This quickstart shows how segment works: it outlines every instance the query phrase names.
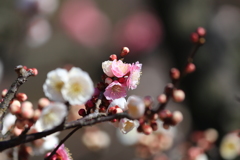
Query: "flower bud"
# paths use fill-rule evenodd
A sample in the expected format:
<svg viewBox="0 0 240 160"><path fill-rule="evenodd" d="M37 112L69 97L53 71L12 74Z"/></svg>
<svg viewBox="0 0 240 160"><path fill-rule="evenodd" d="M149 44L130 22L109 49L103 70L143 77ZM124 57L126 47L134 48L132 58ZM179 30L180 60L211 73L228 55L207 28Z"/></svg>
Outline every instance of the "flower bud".
<svg viewBox="0 0 240 160"><path fill-rule="evenodd" d="M185 94L182 90L178 89L175 89L173 92L172 96L174 101L177 102L182 102L185 98Z"/></svg>
<svg viewBox="0 0 240 160"><path fill-rule="evenodd" d="M20 110L21 105L19 101L17 100L13 100L13 101L10 105L10 112L14 115L20 113L20 112L21 108Z"/></svg>
<svg viewBox="0 0 240 160"><path fill-rule="evenodd" d="M113 61L114 60L116 59L117 61L117 55L113 54L111 56L110 54L109 60Z"/></svg>
<svg viewBox="0 0 240 160"><path fill-rule="evenodd" d="M16 96L17 99L22 102L27 100L28 97L27 96L25 93L17 93Z"/></svg>
<svg viewBox="0 0 240 160"><path fill-rule="evenodd" d="M38 107L39 109L43 109L44 108L50 104L50 101L46 98L43 98L39 99L38 103Z"/></svg>
<svg viewBox="0 0 240 160"><path fill-rule="evenodd" d="M39 118L41 114L41 110L40 109L36 109L35 111L34 109L33 120L36 121L39 119Z"/></svg>
<svg viewBox="0 0 240 160"><path fill-rule="evenodd" d="M159 95L157 99L158 99L159 103L163 103L162 104L167 102L167 98L166 94L163 94Z"/></svg>
<svg viewBox="0 0 240 160"><path fill-rule="evenodd" d="M151 134L153 130L151 126L150 128L150 126L145 124L145 125L142 126L143 133L147 135Z"/></svg>
<svg viewBox="0 0 240 160"><path fill-rule="evenodd" d="M173 114L172 119L175 124L176 124L180 123L183 119L183 116L181 112L179 111L174 111Z"/></svg>
<svg viewBox="0 0 240 160"><path fill-rule="evenodd" d="M31 68L33 75L34 76L38 75L38 70L35 68Z"/></svg>
<svg viewBox="0 0 240 160"><path fill-rule="evenodd" d="M174 80L176 80L180 78L180 71L176 68L172 68L170 71L170 77Z"/></svg>
<svg viewBox="0 0 240 160"><path fill-rule="evenodd" d="M33 117L34 112L32 103L28 101L26 101L22 103L21 112L22 117L29 119Z"/></svg>
<svg viewBox="0 0 240 160"><path fill-rule="evenodd" d="M206 35L206 31L205 28L201 27L198 27L196 31L197 33L200 37L204 37Z"/></svg>
<svg viewBox="0 0 240 160"><path fill-rule="evenodd" d="M83 117L87 115L86 114L85 108L84 110L83 108L79 110L78 113L79 115Z"/></svg>
<svg viewBox="0 0 240 160"><path fill-rule="evenodd" d="M113 80L111 78L107 77L105 80L105 83L108 84L112 83Z"/></svg>
<svg viewBox="0 0 240 160"><path fill-rule="evenodd" d="M128 54L130 51L128 47L123 47L121 52L120 56L123 57L127 55L128 55Z"/></svg>
<svg viewBox="0 0 240 160"><path fill-rule="evenodd" d="M2 97L3 99L6 95L8 91L9 90L5 89L2 91Z"/></svg>
<svg viewBox="0 0 240 160"><path fill-rule="evenodd" d="M197 69L196 68L195 64L191 63L188 63L185 69L185 72L188 74L193 72Z"/></svg>
<svg viewBox="0 0 240 160"><path fill-rule="evenodd" d="M191 41L191 42L196 43L198 43L199 39L199 35L198 34L194 32L195 33L192 33L190 37Z"/></svg>

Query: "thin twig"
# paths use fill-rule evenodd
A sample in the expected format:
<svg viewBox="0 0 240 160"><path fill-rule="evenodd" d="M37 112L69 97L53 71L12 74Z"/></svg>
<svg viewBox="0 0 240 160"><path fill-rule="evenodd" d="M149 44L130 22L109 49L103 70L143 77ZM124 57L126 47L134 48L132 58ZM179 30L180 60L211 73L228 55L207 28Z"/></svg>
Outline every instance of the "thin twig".
<svg viewBox="0 0 240 160"><path fill-rule="evenodd" d="M61 141L58 145L51 153L48 157L45 158L45 160L50 160L50 159L56 152L61 145L72 135L80 128L82 127L80 126L77 127L73 130L63 139Z"/></svg>

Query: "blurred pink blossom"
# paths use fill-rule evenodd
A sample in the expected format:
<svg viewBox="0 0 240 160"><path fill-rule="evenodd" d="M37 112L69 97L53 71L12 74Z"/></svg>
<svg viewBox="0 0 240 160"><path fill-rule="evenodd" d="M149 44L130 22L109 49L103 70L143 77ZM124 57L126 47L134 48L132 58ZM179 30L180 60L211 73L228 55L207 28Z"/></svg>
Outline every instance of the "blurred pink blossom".
<svg viewBox="0 0 240 160"><path fill-rule="evenodd" d="M136 52L150 50L157 46L162 40L163 36L163 28L161 23L158 18L151 13L149 12L138 12L134 14L119 22L115 31L116 35L115 36L115 40L118 47L124 46L128 46L132 50L130 51Z"/></svg>
<svg viewBox="0 0 240 160"><path fill-rule="evenodd" d="M62 8L60 12L60 20L62 25L70 37L71 37L81 44L88 47L96 47L102 45L106 40L108 36L109 30L110 32L110 23L107 17L99 10L94 2L90 0L69 0L64 3Z"/></svg>

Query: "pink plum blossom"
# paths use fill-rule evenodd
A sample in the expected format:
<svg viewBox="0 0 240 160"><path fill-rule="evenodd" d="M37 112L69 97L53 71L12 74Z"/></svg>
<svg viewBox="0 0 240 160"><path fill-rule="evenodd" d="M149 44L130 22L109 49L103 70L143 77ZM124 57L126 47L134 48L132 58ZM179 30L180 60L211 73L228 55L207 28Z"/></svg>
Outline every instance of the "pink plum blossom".
<svg viewBox="0 0 240 160"><path fill-rule="evenodd" d="M58 149L54 155L49 159L54 160L59 160L57 159L66 160L72 160L72 158L69 153L68 149L64 147L64 144L62 144ZM51 154L49 153L46 155L48 156Z"/></svg>
<svg viewBox="0 0 240 160"><path fill-rule="evenodd" d="M112 63L112 72L114 75L115 76L119 78L124 76L125 75L130 71L131 65L131 64L124 63L120 60L116 61L115 59Z"/></svg>
<svg viewBox="0 0 240 160"><path fill-rule="evenodd" d="M112 100L117 99L122 97L126 97L127 95L127 89L126 85L122 84L117 81L113 81L113 82L109 84L104 93L104 97L105 96L107 100Z"/></svg>
<svg viewBox="0 0 240 160"><path fill-rule="evenodd" d="M140 78L141 74L141 72L142 64L137 61L136 63L131 65L129 78L127 80L127 84L128 88L134 90L132 89L136 89L136 88L139 83Z"/></svg>

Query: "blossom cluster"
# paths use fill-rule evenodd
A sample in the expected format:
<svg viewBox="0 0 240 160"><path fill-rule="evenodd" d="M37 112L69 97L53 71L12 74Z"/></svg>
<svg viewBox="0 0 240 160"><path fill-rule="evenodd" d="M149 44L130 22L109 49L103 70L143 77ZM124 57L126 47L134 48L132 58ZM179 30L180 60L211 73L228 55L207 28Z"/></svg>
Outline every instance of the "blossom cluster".
<svg viewBox="0 0 240 160"><path fill-rule="evenodd" d="M65 69L59 68L50 72L47 74L47 78L43 86L44 92L45 94L50 100L58 102L67 102L71 104L69 105L79 105L83 104L89 99L90 99L94 91L93 83L88 73L76 67L72 67L69 72Z"/></svg>
<svg viewBox="0 0 240 160"><path fill-rule="evenodd" d="M165 109L153 110L153 98L149 96L142 98L135 95L127 95L128 90L136 89L140 81L140 77L142 73L142 64L138 61L134 63L128 63L124 62L124 58L129 52L129 48L125 47L121 50L120 57L116 55L111 55L109 60L102 62L102 68L103 72L102 81L98 82L95 88L91 79L88 73L77 67L73 67L69 70L62 68L58 68L49 72L46 80L43 86L43 90L47 98L41 98L38 103L37 109L33 109L33 104L27 100L26 94L22 93L17 93L14 100L10 106L10 112L17 117L5 130L11 128L18 129L14 136L25 134L31 134L45 131L64 126L67 122L68 110L73 106L77 106L82 105L83 107L79 109L78 114L83 117L83 120L90 121L102 116L109 116L121 113L128 113L122 118L111 119L112 126L119 128L121 132L125 134L136 128L138 132L141 132L147 135L158 129L157 121L161 120L164 128L166 129L170 126L173 126L181 122L183 118L180 111L171 112ZM58 145L57 132L45 138L34 140L31 148L26 149L27 146L21 145L21 147L25 147L26 155L31 155L33 151L36 154L51 150ZM168 84L166 88L166 93L159 95L158 100L159 104L166 104L171 96L176 102L180 102L184 100L184 92ZM47 154L49 159L68 159L63 146L58 146L53 154ZM172 73L172 78L178 79L180 75L179 71L175 69ZM85 143L90 134L84 138L84 143L90 146L102 146L94 142L90 143ZM36 75L38 70L30 68L31 75ZM21 73L29 69L20 67ZM7 90L4 90L2 94L3 97L7 95ZM98 134L104 137L104 134Z"/></svg>

